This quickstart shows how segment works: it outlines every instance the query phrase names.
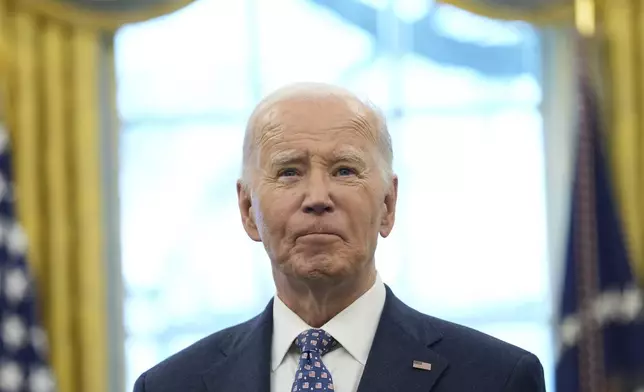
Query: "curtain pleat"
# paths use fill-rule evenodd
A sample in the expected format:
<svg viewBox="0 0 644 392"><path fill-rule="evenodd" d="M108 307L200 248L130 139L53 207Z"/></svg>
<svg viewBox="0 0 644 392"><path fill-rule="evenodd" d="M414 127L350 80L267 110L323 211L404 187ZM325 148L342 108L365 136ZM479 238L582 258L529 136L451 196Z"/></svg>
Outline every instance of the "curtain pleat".
<svg viewBox="0 0 644 392"><path fill-rule="evenodd" d="M72 275L73 267L73 223L71 219L73 208L70 189L72 182L70 171L73 161L70 156L70 144L71 130L69 118L71 107L66 96L65 87L70 85L70 81L65 70L69 68L69 31L56 23L46 22L42 26L43 44L41 53L43 59L47 59L47 66L42 68L43 94L43 118L48 130L43 138L44 146L46 208L48 212L46 226L48 250L48 262L56 268L50 268L48 279L49 285L49 299L53 312L48 318L51 334L52 357L61 383L61 390L73 390L73 369L78 368L78 358L75 354L77 343L74 338L73 310L69 305L73 303L74 291Z"/></svg>
<svg viewBox="0 0 644 392"><path fill-rule="evenodd" d="M100 128L99 118L100 112L99 85L99 52L100 38L95 31L78 28L73 31L72 44L73 73L70 92L73 111L71 139L72 143L71 155L75 161L74 168L75 180L71 190L72 199L75 203L76 232L77 238L76 244L77 300L76 308L79 318L79 358L87 368L82 374L80 391L90 391L105 390L107 383L107 346L106 319L107 305L104 294L106 289L105 279L106 269L104 264L102 195L100 134L96 131ZM93 110L82 110L82 108L93 108ZM101 350L96 350L97 343Z"/></svg>

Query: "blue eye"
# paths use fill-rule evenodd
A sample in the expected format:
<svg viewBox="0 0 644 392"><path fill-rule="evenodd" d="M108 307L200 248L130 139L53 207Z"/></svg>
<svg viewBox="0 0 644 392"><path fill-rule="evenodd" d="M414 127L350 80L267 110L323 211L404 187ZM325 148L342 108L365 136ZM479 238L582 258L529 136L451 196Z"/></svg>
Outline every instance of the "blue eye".
<svg viewBox="0 0 644 392"><path fill-rule="evenodd" d="M280 177L289 177L296 176L298 173L296 169L292 168L288 168L281 171L279 174Z"/></svg>
<svg viewBox="0 0 644 392"><path fill-rule="evenodd" d="M336 173L339 176L350 176L355 174L356 173L354 169L343 167L337 170Z"/></svg>

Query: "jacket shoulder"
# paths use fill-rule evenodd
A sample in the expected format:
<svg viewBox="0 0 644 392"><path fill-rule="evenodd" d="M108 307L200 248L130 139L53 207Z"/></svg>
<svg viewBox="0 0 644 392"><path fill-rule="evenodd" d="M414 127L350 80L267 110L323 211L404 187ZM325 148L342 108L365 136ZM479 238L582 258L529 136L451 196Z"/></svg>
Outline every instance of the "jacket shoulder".
<svg viewBox="0 0 644 392"><path fill-rule="evenodd" d="M201 390L203 373L216 363L224 358L223 352L230 350L240 343L250 330L259 316L252 319L216 332L200 340L162 361L141 375L135 386L135 392L159 392L180 390L184 391Z"/></svg>
<svg viewBox="0 0 644 392"><path fill-rule="evenodd" d="M457 352L467 353L468 356L479 355L485 358L492 356L503 363L509 362L513 365L518 360L525 355L531 353L524 349L472 328L445 320L430 316L425 315L425 321L430 324L441 333L442 339L437 346L442 347L449 348L449 352Z"/></svg>
<svg viewBox="0 0 644 392"><path fill-rule="evenodd" d="M463 383L472 382L472 387L477 386L497 390L530 392L545 391L543 368L538 358L533 354L526 350L469 327L426 315L420 314L422 321L438 332L443 337L431 348L437 353L447 359L449 365L445 381L448 385L453 382L458 385L457 389L467 389Z"/></svg>

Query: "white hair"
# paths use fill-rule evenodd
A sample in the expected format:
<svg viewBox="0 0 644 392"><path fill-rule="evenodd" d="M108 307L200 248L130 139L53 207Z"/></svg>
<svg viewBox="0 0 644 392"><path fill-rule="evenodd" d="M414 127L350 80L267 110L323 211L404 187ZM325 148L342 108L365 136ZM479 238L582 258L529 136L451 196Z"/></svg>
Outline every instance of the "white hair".
<svg viewBox="0 0 644 392"><path fill-rule="evenodd" d="M248 120L244 136L241 181L244 187L249 187L251 183L251 177L250 162L256 147L257 137L256 133L258 120L270 107L279 102L292 98L313 98L333 96L345 97L349 100L356 101L370 112L373 116L377 134L378 149L380 153L379 164L383 181L389 184L393 177L393 149L391 137L388 128L386 118L382 110L368 99L361 99L351 92L341 87L324 83L304 82L291 84L283 87L268 95L255 107Z"/></svg>

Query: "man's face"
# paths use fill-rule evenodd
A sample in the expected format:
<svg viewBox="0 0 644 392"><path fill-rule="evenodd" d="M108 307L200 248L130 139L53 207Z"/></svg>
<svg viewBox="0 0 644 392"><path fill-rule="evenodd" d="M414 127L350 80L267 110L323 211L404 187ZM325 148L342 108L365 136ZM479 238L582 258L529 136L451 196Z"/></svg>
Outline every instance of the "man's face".
<svg viewBox="0 0 644 392"><path fill-rule="evenodd" d="M238 184L239 205L245 229L253 240L262 242L273 264L274 272L301 279L341 279L357 275L371 268L379 232L384 237L388 236L394 224L397 180L384 182L377 141L377 131L373 129L373 116L360 104L344 98L330 96L310 99L291 99L277 103L258 119L254 156L250 163L252 176L248 190Z"/></svg>

